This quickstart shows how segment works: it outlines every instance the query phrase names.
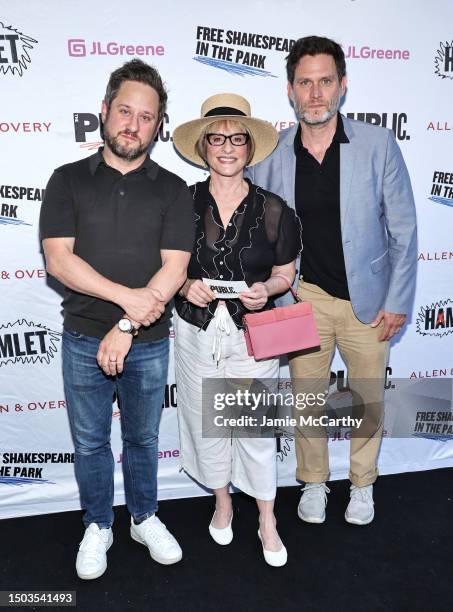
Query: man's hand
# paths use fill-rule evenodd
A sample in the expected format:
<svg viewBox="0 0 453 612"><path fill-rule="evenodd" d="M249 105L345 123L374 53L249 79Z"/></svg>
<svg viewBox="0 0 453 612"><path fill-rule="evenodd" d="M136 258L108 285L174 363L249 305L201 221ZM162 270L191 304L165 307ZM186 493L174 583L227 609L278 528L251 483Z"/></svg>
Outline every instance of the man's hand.
<svg viewBox="0 0 453 612"><path fill-rule="evenodd" d="M258 310L262 309L267 302L269 296L267 288L265 284L261 282L256 282L246 291L239 294L239 298L245 307L249 310Z"/></svg>
<svg viewBox="0 0 453 612"><path fill-rule="evenodd" d="M214 300L215 296L214 292L200 279L187 279L180 293L189 301L195 305L203 308L207 307L208 303Z"/></svg>
<svg viewBox="0 0 453 612"><path fill-rule="evenodd" d="M379 341L384 341L389 340L400 331L401 328L404 324L406 319L406 315L387 312L383 310L380 310L377 315L375 319L371 324L371 327L376 327L380 324L383 319L384 323L384 327L381 336L379 337Z"/></svg>
<svg viewBox="0 0 453 612"><path fill-rule="evenodd" d="M97 356L97 361L105 374L112 376L119 374L123 371L124 364L124 360L130 350L132 343L132 334L120 331L116 325L104 336L100 344Z"/></svg>
<svg viewBox="0 0 453 612"><path fill-rule="evenodd" d="M136 321L143 325L147 326L156 321L163 313L165 309L165 301L159 298L159 293L155 290L149 287L142 287L144 288L128 289L128 290L120 305L131 320Z"/></svg>

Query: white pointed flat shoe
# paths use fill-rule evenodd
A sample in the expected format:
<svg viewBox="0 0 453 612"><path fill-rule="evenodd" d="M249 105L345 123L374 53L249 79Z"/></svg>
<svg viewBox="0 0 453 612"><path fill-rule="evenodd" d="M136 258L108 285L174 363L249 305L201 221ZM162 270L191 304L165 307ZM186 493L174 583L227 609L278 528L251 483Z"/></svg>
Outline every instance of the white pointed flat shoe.
<svg viewBox="0 0 453 612"><path fill-rule="evenodd" d="M211 536L216 543L220 545L226 545L230 544L233 539L233 533L231 525L232 523L233 514L232 513L230 521L228 526L224 528L215 528L212 524L212 519L209 528L209 532Z"/></svg>
<svg viewBox="0 0 453 612"><path fill-rule="evenodd" d="M278 551L269 551L264 548L264 545L261 536L259 528L258 531L258 536L261 542L265 561L270 565L274 567L279 567L284 566L287 562L287 551L286 547L282 544L282 548Z"/></svg>

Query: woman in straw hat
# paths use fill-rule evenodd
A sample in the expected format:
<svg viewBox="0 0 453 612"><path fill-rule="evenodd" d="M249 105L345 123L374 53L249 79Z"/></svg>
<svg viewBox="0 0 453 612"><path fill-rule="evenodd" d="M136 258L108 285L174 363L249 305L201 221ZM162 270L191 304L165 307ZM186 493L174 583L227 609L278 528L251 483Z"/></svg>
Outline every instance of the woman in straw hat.
<svg viewBox="0 0 453 612"><path fill-rule="evenodd" d="M188 278L176 300L175 333L175 355L182 465L186 472L203 485L213 490L216 497L216 508L208 530L217 544L228 545L233 537L232 525L233 511L229 488L230 483L256 499L259 511L259 535L265 559L270 565L279 566L286 564L287 552L278 535L273 509L276 490L276 446L274 437L244 437L218 427L212 438L202 427L202 380L208 378L235 379L277 379L279 370L278 359L256 361L248 355L244 338L242 316L249 312L273 307L271 296L286 292L295 275L295 260L300 248L300 228L294 213L281 198L254 185L244 177L244 168L265 159L277 145L278 135L270 123L251 117L250 105L243 97L233 94L217 94L203 102L200 118L181 125L174 130L173 141L178 152L190 162L210 169L210 178L192 186L196 224L195 246L188 269ZM234 299L218 299L204 279L227 282L231 288L239 280L249 287Z"/></svg>

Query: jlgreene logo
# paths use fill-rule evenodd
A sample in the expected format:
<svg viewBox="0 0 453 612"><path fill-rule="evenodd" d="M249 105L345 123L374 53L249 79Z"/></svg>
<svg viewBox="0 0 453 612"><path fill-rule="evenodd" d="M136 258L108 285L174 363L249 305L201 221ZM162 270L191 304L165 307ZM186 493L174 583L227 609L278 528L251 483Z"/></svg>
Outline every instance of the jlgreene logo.
<svg viewBox="0 0 453 612"><path fill-rule="evenodd" d="M350 45L348 46L344 46L346 59L367 59L390 60L410 60L410 52L406 49L394 49L374 48L367 46Z"/></svg>
<svg viewBox="0 0 453 612"><path fill-rule="evenodd" d="M443 79L453 79L453 39L450 43L446 42L445 44L441 42L434 61L435 69L435 74L436 74Z"/></svg>
<svg viewBox="0 0 453 612"><path fill-rule="evenodd" d="M431 193L430 197L428 199L436 203L448 206L453 207L453 172L447 172L435 170L433 174Z"/></svg>
<svg viewBox="0 0 453 612"><path fill-rule="evenodd" d="M30 52L38 41L22 33L15 29L10 25L8 26L0 20L0 74L10 74L22 77L24 72L28 67L31 62Z"/></svg>
<svg viewBox="0 0 453 612"><path fill-rule="evenodd" d="M447 335L453 333L453 299L449 298L420 308L416 322L416 332L424 336L433 336L442 337Z"/></svg>
<svg viewBox="0 0 453 612"><path fill-rule="evenodd" d="M140 45L127 44L123 44L115 42L106 42L97 41L87 42L85 39L79 38L68 39L67 45L69 57L86 57L87 55L102 56L125 56L162 56L166 53L163 45L139 44Z"/></svg>
<svg viewBox="0 0 453 612"><path fill-rule="evenodd" d="M35 364L39 362L49 364L57 352L58 348L58 344L61 340L61 333L56 332L49 329L42 324L38 324L22 319L14 322L0 325L0 367L10 364L25 363Z"/></svg>

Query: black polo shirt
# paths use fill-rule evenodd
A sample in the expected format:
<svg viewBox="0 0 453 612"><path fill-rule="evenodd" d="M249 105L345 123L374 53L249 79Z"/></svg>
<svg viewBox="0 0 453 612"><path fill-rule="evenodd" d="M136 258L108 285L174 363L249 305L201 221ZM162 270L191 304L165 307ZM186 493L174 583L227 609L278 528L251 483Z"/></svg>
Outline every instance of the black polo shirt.
<svg viewBox="0 0 453 612"><path fill-rule="evenodd" d="M185 182L174 174L162 168L148 157L139 168L124 175L105 163L101 148L95 155L63 166L55 170L48 183L41 211L40 224L41 239L56 237L75 237L74 252L102 275L114 282L133 288L144 287L162 266L160 249L192 251L194 235L193 201ZM122 309L116 304L66 288L63 302L65 327L89 336L101 338L116 324L123 314ZM153 325L141 329L135 341L151 341L168 336L168 321L171 315L171 306L167 305L165 312Z"/></svg>
<svg viewBox="0 0 453 612"><path fill-rule="evenodd" d="M341 115L337 113L337 127L331 144L327 150L321 165L302 144L300 124L295 138L294 147L296 158L295 197L296 210L301 220L303 248L301 256L300 275L306 281L317 285L333 297L350 300L346 274L342 241L340 214L340 143L350 143L344 131Z"/></svg>

